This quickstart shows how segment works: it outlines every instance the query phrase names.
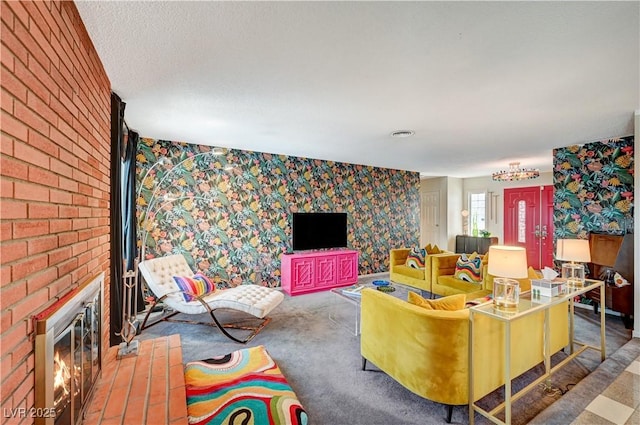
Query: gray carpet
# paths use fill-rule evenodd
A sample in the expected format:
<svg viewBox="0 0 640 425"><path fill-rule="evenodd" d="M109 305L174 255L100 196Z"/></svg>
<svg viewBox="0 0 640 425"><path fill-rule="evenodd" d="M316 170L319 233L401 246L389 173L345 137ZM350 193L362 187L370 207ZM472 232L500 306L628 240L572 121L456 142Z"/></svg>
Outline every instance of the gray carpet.
<svg viewBox="0 0 640 425"><path fill-rule="evenodd" d="M416 396L382 372L361 370L361 358L359 350L359 337L354 335L356 310L354 305L329 291L286 298L271 314L272 322L246 346L264 345L282 370L308 413L311 425L332 425L445 424L446 406ZM181 335L184 363L231 352L245 346L226 339L217 329L207 326L163 322L145 330L137 337L141 340L176 333ZM535 389L513 406L513 424L526 424L562 396L558 393L569 390L599 365L599 354L589 351L570 363L553 378L553 385L562 390L551 396ZM576 309L576 334L580 340L599 345L599 327L592 310ZM620 319L607 317L607 350L610 355L631 338L631 331L625 329ZM452 423L468 423L468 406L454 408ZM503 395L498 390L481 401L486 407L499 404ZM522 387L533 379L533 374L542 370L541 365L538 371L526 374L514 382L514 388ZM476 423L483 424L490 422L476 414ZM559 352L552 360L557 363L565 354ZM368 277L360 280L366 283L374 278ZM207 322L207 315L201 315L199 319ZM405 296L406 292L398 291L397 295ZM233 314L227 314L227 319L233 320ZM369 362L368 369L376 369Z"/></svg>

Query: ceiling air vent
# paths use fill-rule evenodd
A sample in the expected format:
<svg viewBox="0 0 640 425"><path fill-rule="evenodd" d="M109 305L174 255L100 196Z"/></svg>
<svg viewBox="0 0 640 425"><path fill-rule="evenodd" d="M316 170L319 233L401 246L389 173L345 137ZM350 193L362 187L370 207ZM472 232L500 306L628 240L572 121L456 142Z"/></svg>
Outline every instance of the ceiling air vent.
<svg viewBox="0 0 640 425"><path fill-rule="evenodd" d="M404 138L412 136L416 133L415 132L411 130L399 130L391 133L391 137L398 138Z"/></svg>

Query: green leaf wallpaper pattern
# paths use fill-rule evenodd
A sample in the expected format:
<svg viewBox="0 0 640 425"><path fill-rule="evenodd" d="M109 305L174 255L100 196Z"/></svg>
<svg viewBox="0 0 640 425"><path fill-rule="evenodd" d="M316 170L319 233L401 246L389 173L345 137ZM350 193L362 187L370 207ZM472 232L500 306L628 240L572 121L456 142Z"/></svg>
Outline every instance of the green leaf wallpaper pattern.
<svg viewBox="0 0 640 425"><path fill-rule="evenodd" d="M216 276L231 286L254 282L271 287L280 286L280 255L291 250L291 212L348 212L348 246L359 251L359 274L369 274L387 271L390 248L418 245L419 241L419 173L297 157L230 149L223 155L214 155L212 147L142 138L138 147L137 160L137 213L145 259L179 253L184 255L194 271L198 270L210 276Z"/></svg>
<svg viewBox="0 0 640 425"><path fill-rule="evenodd" d="M634 137L624 137L554 149L554 221L556 238L587 238L590 232L603 232L615 234L624 234L633 232L634 150Z"/></svg>

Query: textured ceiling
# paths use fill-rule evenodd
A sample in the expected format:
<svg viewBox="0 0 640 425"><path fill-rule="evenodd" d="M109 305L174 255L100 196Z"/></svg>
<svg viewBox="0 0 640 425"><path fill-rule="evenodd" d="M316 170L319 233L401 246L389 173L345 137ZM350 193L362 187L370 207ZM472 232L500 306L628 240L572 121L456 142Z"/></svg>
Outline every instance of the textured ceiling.
<svg viewBox="0 0 640 425"><path fill-rule="evenodd" d="M552 148L633 134L633 112L640 108L640 2L296 2L76 1L78 9L109 76L114 91L127 103L125 118L142 136L416 171L428 176L474 177L506 168L509 162L520 161L522 166L550 170ZM413 129L416 135L403 139L390 138L391 131Z"/></svg>

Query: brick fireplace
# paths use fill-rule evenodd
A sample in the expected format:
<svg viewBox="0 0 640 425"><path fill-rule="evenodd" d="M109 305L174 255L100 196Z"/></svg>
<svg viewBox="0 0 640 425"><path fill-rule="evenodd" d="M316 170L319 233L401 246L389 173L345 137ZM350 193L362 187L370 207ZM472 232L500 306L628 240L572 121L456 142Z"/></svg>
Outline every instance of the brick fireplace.
<svg viewBox="0 0 640 425"><path fill-rule="evenodd" d="M103 300L104 272L84 283L44 311L34 317L34 328L36 333L35 350L35 411L40 413L35 416L35 423L45 425L76 425L81 423L84 412L100 373L102 353L101 332L104 305Z"/></svg>
<svg viewBox="0 0 640 425"><path fill-rule="evenodd" d="M113 423L146 423L174 425L187 423L186 397L180 339L178 335L142 341L138 355L117 359L118 346L102 347L101 329L104 319L104 272L82 284L33 318L35 334L35 407L30 411L36 425L93 425Z"/></svg>
<svg viewBox="0 0 640 425"><path fill-rule="evenodd" d="M111 332L109 323L111 274L110 270L110 185L111 167L110 82L73 1L2 1L1 77L0 84L2 89L0 167L0 302L0 368L2 372L0 387L0 422L8 424L33 425L36 393L35 348L36 333L32 317L65 296L96 273L104 272L104 321L101 329L103 345L106 350Z"/></svg>

